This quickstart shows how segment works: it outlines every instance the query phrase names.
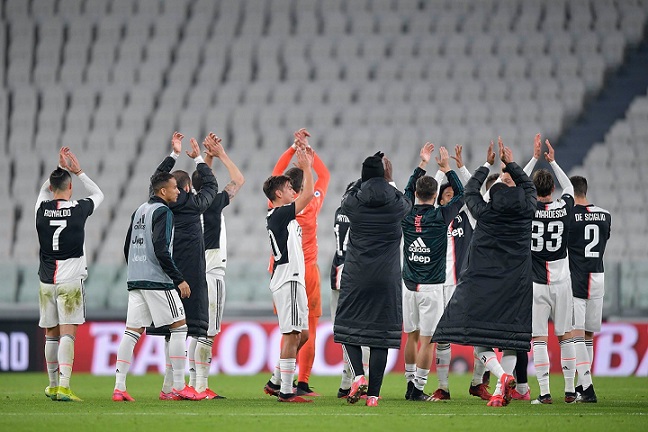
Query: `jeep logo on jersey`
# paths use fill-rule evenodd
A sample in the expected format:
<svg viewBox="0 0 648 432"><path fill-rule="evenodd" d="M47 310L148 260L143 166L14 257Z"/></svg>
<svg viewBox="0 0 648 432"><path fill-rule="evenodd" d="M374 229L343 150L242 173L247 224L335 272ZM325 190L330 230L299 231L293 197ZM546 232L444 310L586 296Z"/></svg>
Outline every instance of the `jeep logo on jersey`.
<svg viewBox="0 0 648 432"><path fill-rule="evenodd" d="M420 237L418 237L409 247L409 252L425 253L429 253L431 249L426 246L426 245Z"/></svg>

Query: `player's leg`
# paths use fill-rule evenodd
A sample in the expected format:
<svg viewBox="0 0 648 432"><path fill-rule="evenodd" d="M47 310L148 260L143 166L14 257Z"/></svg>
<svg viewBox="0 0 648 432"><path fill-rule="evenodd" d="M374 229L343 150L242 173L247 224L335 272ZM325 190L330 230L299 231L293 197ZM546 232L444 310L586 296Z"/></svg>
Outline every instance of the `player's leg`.
<svg viewBox="0 0 648 432"><path fill-rule="evenodd" d="M346 398L350 391L351 385L353 381L353 377L351 373L350 369L345 360L343 363L343 368L340 385L337 396L339 398ZM330 307L331 319L334 324L335 321L336 311L339 300L339 296L340 292L338 289L332 289L331 292Z"/></svg>
<svg viewBox="0 0 648 432"><path fill-rule="evenodd" d="M515 385L515 380L513 376L505 372L497 358L497 356L492 348L482 347L475 347L475 351L481 361L490 372L498 378L499 384L498 388L493 394L487 405L494 407L500 407L506 405L510 397L510 391Z"/></svg>
<svg viewBox="0 0 648 432"><path fill-rule="evenodd" d="M574 385L576 370L576 355L574 341L572 337L573 321L573 297L571 287L571 282L569 279L551 286L556 299L553 319L554 323L555 333L559 340L561 353L561 366L565 382L565 403L573 403L576 399L575 385Z"/></svg>
<svg viewBox="0 0 648 432"><path fill-rule="evenodd" d="M583 325L584 329L582 333L583 343L576 347L577 351L577 369L579 361L586 363L587 370L582 373L578 369L581 386L577 400L578 402L591 403L597 403L597 398L592 381L592 372L591 368L592 360L590 348L594 349L592 344L594 333L600 331L602 318L603 298L586 299L578 299L574 298L574 306L575 321L577 312L576 302L581 301L585 303L584 312L584 321ZM590 386L586 385L589 380ZM590 345L586 345L589 341Z"/></svg>
<svg viewBox="0 0 648 432"><path fill-rule="evenodd" d="M367 388L367 381L364 372L362 362L362 348L357 345L343 344L343 352L345 360L354 377L350 392L347 398L348 403L355 403L360 399L362 395L366 394Z"/></svg>
<svg viewBox="0 0 648 432"><path fill-rule="evenodd" d="M411 397L412 391L414 387L414 380L416 376L416 364L419 342L419 313L416 301L416 292L408 290L403 284L402 299L403 321L403 327L404 331L407 335L404 351L405 375L407 386L405 397L408 401Z"/></svg>
<svg viewBox="0 0 648 432"><path fill-rule="evenodd" d="M518 400L530 400L530 393L528 383L527 369L528 367L528 353L525 351L516 351L515 378L516 376L516 388L512 392L512 398Z"/></svg>
<svg viewBox="0 0 648 432"><path fill-rule="evenodd" d="M469 394L473 396L479 397L483 400L489 401L492 396L488 390L489 384L484 382L484 377L486 369L485 365L480 359L475 347L473 350L474 364L473 375L469 389ZM490 372L487 373L490 375Z"/></svg>
<svg viewBox="0 0 648 432"><path fill-rule="evenodd" d="M369 361L370 379L368 384L367 395L368 399L374 397L379 398L387 362L388 350L387 348L382 348L370 347L370 357Z"/></svg>
<svg viewBox="0 0 648 432"><path fill-rule="evenodd" d="M303 345L298 354L299 373L297 387L297 394L301 395L318 396L309 386L309 381L315 357L315 348L316 334L319 318L322 313L321 309L320 274L318 265L316 263L307 265L305 270L306 296L308 300L308 326L309 338Z"/></svg>
<svg viewBox="0 0 648 432"><path fill-rule="evenodd" d="M540 389L539 398L531 403L552 403L550 391L549 376L550 364L547 345L548 337L548 323L551 312L551 305L549 295L549 285L539 284L533 282L532 330L533 359L536 371L536 375Z"/></svg>
<svg viewBox="0 0 648 432"><path fill-rule="evenodd" d="M57 395L57 400L70 401L81 401L70 389L70 382L74 360L74 349L77 327L85 322L85 296L83 282L79 280L73 282L56 285L57 304L59 320L59 330L60 336L58 350L59 372L59 381Z"/></svg>
<svg viewBox="0 0 648 432"><path fill-rule="evenodd" d="M220 332L225 299L225 290L224 275L208 273L206 275L208 289L209 309L209 325L207 333L207 337L199 338L195 353L196 379L196 391L200 393L206 392L206 398L211 399L222 399L223 397L218 395L209 388L208 378L212 357L212 349L215 336Z"/></svg>
<svg viewBox="0 0 648 432"><path fill-rule="evenodd" d="M56 286L52 284L45 284L41 282L39 285L39 309L40 317L38 326L45 329L45 349L44 351L49 381L49 385L45 388L45 395L55 401L58 388L59 374L59 367L58 354L60 334L57 305L56 300Z"/></svg>

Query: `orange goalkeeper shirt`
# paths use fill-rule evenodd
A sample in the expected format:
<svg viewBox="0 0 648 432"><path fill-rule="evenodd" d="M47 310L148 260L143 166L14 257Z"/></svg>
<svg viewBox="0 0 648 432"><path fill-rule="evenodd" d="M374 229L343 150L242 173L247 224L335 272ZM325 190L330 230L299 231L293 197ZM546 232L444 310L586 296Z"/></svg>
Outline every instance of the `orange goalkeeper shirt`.
<svg viewBox="0 0 648 432"><path fill-rule="evenodd" d="M317 239L317 217L321 209L328 187L330 179L330 172L316 153L313 162L313 168L317 177L314 187L315 193L314 197L304 209L297 215L296 219L302 229L302 244L305 264L317 263L318 246ZM273 176L282 175L287 168L295 152L294 148L290 147L281 155L274 168L272 174ZM272 260L270 267L272 270Z"/></svg>

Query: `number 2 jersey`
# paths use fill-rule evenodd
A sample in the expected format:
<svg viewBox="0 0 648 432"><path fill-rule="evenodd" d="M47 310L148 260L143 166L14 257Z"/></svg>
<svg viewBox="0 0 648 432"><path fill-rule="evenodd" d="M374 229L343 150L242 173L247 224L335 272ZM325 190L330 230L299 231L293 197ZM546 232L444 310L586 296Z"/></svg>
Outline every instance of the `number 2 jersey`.
<svg viewBox="0 0 648 432"><path fill-rule="evenodd" d="M603 279L604 267L603 258L607 242L610 236L611 226L611 216L608 210L589 204L585 206L575 205L569 231L569 261L573 296L581 299L599 298L603 297L604 291Z"/></svg>
<svg viewBox="0 0 648 432"><path fill-rule="evenodd" d="M334 230L336 241L336 250L332 262L330 275L331 289L336 290L340 289L341 270L344 263L349 235L350 222L347 216L343 214L340 206L335 212Z"/></svg>
<svg viewBox="0 0 648 432"><path fill-rule="evenodd" d="M88 191L92 193L90 197L79 200L45 200L48 194L49 180L43 186L36 205L36 228L38 233L40 248L40 256L39 277L41 282L50 284L67 282L87 278L87 264L85 256L85 225L88 218L103 200L103 194L95 183L85 174L78 176Z"/></svg>

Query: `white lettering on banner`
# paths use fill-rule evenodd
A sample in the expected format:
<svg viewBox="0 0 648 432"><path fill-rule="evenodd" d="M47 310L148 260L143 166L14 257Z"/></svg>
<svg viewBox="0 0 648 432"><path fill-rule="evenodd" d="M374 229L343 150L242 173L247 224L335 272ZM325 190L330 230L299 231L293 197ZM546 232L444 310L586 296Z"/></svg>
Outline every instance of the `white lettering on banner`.
<svg viewBox="0 0 648 432"><path fill-rule="evenodd" d="M636 326L621 324L603 324L596 343L593 369L593 374L601 376L628 376L633 375L638 363L638 357L634 347L638 340L638 332ZM615 354L619 357L620 363L616 366L612 366L612 359ZM615 336L620 336L620 340L615 342Z"/></svg>
<svg viewBox="0 0 648 432"><path fill-rule="evenodd" d="M133 360L130 371L134 374L146 374L151 366L159 372L164 373L166 368L165 351L165 338L160 336L144 337L138 344L140 348Z"/></svg>
<svg viewBox="0 0 648 432"><path fill-rule="evenodd" d="M91 370L91 373L97 375L113 375L115 372L115 360L111 361L111 358L116 359L118 348L126 326L122 323L116 323L112 322L108 323L96 322L91 322L89 332L94 339L94 346Z"/></svg>
<svg viewBox="0 0 648 432"><path fill-rule="evenodd" d="M262 370L265 362L267 346L267 336L264 329L259 325L253 322L236 322L229 326L226 331L222 332L219 336L218 349L219 361L222 372L231 375L239 375L256 374ZM245 363L241 365L238 364L237 356L238 346L243 335L248 336L250 340L248 357Z"/></svg>
<svg viewBox="0 0 648 432"><path fill-rule="evenodd" d="M0 332L0 371L24 371L28 369L29 365L29 337L23 332L12 332L8 334L4 332Z"/></svg>

